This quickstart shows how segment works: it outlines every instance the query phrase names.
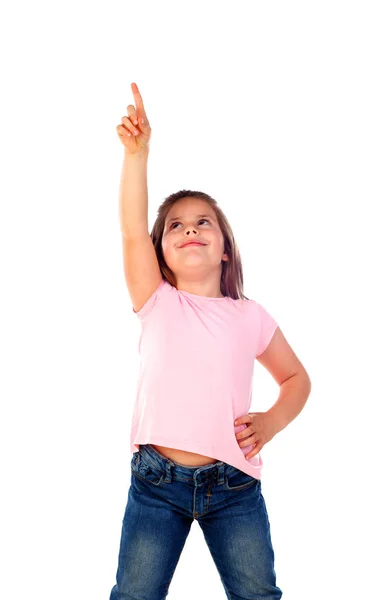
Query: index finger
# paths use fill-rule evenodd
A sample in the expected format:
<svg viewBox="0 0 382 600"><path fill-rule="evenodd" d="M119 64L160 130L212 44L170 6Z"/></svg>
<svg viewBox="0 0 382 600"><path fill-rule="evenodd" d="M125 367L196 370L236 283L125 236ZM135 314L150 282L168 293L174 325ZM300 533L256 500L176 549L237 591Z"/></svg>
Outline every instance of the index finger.
<svg viewBox="0 0 382 600"><path fill-rule="evenodd" d="M145 111L142 98L140 92L139 92L137 84L133 82L131 85L135 101L136 107L141 113L145 115Z"/></svg>

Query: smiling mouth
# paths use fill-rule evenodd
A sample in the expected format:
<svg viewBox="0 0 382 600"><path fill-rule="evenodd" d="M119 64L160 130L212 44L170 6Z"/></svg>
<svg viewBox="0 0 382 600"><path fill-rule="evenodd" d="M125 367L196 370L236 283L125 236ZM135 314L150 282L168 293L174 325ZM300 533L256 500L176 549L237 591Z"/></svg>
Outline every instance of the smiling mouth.
<svg viewBox="0 0 382 600"><path fill-rule="evenodd" d="M182 248L193 245L193 246L197 245L195 246L203 246L206 244L202 244L197 242L190 242L180 247Z"/></svg>

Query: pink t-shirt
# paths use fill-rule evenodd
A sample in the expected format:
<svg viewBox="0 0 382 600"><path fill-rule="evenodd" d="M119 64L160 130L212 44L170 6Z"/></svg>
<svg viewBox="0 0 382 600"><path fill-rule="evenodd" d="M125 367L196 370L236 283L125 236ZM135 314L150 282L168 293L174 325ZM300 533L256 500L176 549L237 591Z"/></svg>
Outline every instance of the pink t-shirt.
<svg viewBox="0 0 382 600"><path fill-rule="evenodd" d="M247 461L244 456L251 450L252 446L241 448L234 434L246 428L248 424L234 425L235 419L251 411L252 383L255 358L265 350L278 325L272 317L260 304L253 300L205 297L178 290L163 279L157 289L138 312L133 309L141 321L142 329L139 343L140 363L137 394L133 414L130 440L132 453L139 451L139 444L154 444L206 455L229 464L260 480L263 461L259 453Z"/></svg>

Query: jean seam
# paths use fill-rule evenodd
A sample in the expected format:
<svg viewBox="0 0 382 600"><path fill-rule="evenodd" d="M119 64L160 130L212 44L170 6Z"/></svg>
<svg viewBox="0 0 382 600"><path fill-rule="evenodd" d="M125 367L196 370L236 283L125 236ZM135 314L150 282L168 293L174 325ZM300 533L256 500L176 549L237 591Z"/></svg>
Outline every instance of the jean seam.
<svg viewBox="0 0 382 600"><path fill-rule="evenodd" d="M156 487L161 487L161 485L164 479L164 474L161 475L159 481L156 483L154 483L145 478L132 469L131 468L131 473L137 477L141 480L152 485Z"/></svg>

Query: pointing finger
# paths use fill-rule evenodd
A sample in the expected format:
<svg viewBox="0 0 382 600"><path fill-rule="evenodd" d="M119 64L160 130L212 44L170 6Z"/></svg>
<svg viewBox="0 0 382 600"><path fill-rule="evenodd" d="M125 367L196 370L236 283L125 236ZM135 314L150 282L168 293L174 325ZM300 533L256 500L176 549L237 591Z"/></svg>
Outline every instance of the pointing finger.
<svg viewBox="0 0 382 600"><path fill-rule="evenodd" d="M143 101L137 85L134 81L131 85L137 110L139 112L140 116L146 117Z"/></svg>

